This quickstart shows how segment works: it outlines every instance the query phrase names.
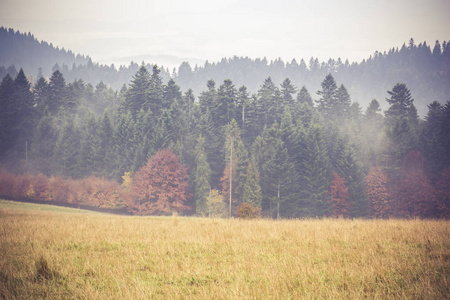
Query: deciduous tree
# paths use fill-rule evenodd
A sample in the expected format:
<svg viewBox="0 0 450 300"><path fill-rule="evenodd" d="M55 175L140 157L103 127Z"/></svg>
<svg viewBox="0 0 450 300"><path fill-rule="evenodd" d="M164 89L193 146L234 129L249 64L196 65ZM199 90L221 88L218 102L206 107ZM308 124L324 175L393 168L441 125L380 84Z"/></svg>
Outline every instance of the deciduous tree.
<svg viewBox="0 0 450 300"><path fill-rule="evenodd" d="M179 163L179 159L169 148L158 152L148 160L147 164L138 170L133 178L132 191L132 202L130 207L133 212L140 215L153 214L169 214L173 212L179 212L189 208L185 204L188 198L188 179L187 168Z"/></svg>

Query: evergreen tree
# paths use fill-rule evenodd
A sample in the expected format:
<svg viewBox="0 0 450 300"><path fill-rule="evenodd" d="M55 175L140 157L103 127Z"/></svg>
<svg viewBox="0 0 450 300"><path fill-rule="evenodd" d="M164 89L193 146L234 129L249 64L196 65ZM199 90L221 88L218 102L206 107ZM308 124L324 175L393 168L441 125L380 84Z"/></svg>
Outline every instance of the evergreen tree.
<svg viewBox="0 0 450 300"><path fill-rule="evenodd" d="M329 198L328 193L328 187L330 186L331 176L331 167L328 155L327 147L325 141L322 129L319 125L314 124L309 128L306 143L306 148L302 174L301 179L301 188L303 203L301 203L300 212L300 216L323 216L328 213L329 209L328 202Z"/></svg>
<svg viewBox="0 0 450 300"><path fill-rule="evenodd" d="M281 93L279 89L275 85L269 76L264 82L260 89L258 90L256 106L256 116L259 121L258 126L261 131L264 125L271 126L275 122L279 123L282 114L283 108L283 103Z"/></svg>
<svg viewBox="0 0 450 300"><path fill-rule="evenodd" d="M150 87L150 75L145 67L146 66L141 66L139 70L133 77L133 79L127 91L125 99L121 106L121 110L125 112L130 111L135 118L141 109L147 110L150 108L147 106L149 99L149 95L148 95Z"/></svg>
<svg viewBox="0 0 450 300"><path fill-rule="evenodd" d="M443 106L439 102L435 101L428 105L429 110L427 115L425 118L425 122L420 136L422 152L424 153L431 171L434 178L438 177L445 165L445 161L446 151L445 147L443 143L441 128L441 123L443 119Z"/></svg>
<svg viewBox="0 0 450 300"><path fill-rule="evenodd" d="M205 147L205 139L200 135L197 141L197 144L195 148L195 162L196 166L194 178L195 192L194 196L196 205L196 214L204 216L208 214L208 209L207 202L209 195L211 191L210 181L211 173L211 169L208 163L206 158Z"/></svg>
<svg viewBox="0 0 450 300"><path fill-rule="evenodd" d="M252 204L255 208L261 208L262 200L262 193L260 183L260 175L257 163L253 157L247 167L246 174L246 178L245 183L243 189L243 203L248 203Z"/></svg>
<svg viewBox="0 0 450 300"><path fill-rule="evenodd" d="M93 114L90 114L87 118L85 122L81 125L80 132L80 149L78 155L77 170L76 172L79 177L82 178L90 176L95 169L96 164L94 154L94 150L98 141L96 141L96 131L97 123Z"/></svg>
<svg viewBox="0 0 450 300"><path fill-rule="evenodd" d="M337 104L338 104L337 95L338 88L333 76L329 73L321 83L322 89L316 92L321 97L317 102L319 111L323 116L325 120L336 120Z"/></svg>
<svg viewBox="0 0 450 300"><path fill-rule="evenodd" d="M10 160L14 158L9 156L12 155L13 147L15 144L16 138L15 131L17 127L17 122L18 104L14 97L14 80L7 74L3 79L0 85L0 139L3 143L0 143L0 156L4 158L8 156Z"/></svg>
<svg viewBox="0 0 450 300"><path fill-rule="evenodd" d="M42 77L39 77L33 88L34 100L38 113L39 117L43 115L45 108L46 104L46 100L49 96L49 85L44 77L40 76Z"/></svg>
<svg viewBox="0 0 450 300"><path fill-rule="evenodd" d="M200 111L201 109L202 114L205 114L207 110L212 111L213 109L213 104L216 100L215 99L217 96L217 91L215 88L215 83L212 79L207 82L207 86L208 90L201 93L199 97Z"/></svg>
<svg viewBox="0 0 450 300"><path fill-rule="evenodd" d="M114 160L113 153L113 128L110 119L109 115L106 111L98 123L95 134L95 146L93 150L94 157L93 166L93 171L95 175L100 176L102 175L108 178L110 178Z"/></svg>
<svg viewBox="0 0 450 300"><path fill-rule="evenodd" d="M224 156L223 147L224 143L222 137L223 135L217 127L215 127L209 109L207 109L205 114L201 115L199 122L197 126L197 133L202 135L205 139L205 152L207 156L207 160L211 167L212 172L211 179L211 186L215 187L219 184L221 175L224 168L225 167L223 158Z"/></svg>
<svg viewBox="0 0 450 300"><path fill-rule="evenodd" d="M78 157L80 148L80 134L78 129L73 120L69 118L66 122L55 146L54 157L52 161L55 165L55 169L56 173L68 177L78 177L77 170Z"/></svg>
<svg viewBox="0 0 450 300"><path fill-rule="evenodd" d="M48 96L47 100L46 105L49 111L52 115L56 114L65 101L66 97L66 85L65 80L62 73L58 70L53 72L53 73L50 79L48 89Z"/></svg>
<svg viewBox="0 0 450 300"><path fill-rule="evenodd" d="M237 92L235 87L231 80L225 80L223 84L219 87L215 101L213 104L213 109L211 113L216 126L221 127L226 126L235 116L236 105L237 99Z"/></svg>
<svg viewBox="0 0 450 300"><path fill-rule="evenodd" d="M113 171L112 177L119 181L125 172L131 171L133 163L134 152L133 149L136 146L132 143L134 134L134 125L132 116L130 112L119 115L116 127L114 131L113 144L113 149L115 160L115 167Z"/></svg>
<svg viewBox="0 0 450 300"><path fill-rule="evenodd" d="M168 83L164 87L164 92L163 96L162 109L169 109L174 103L178 103L181 99L182 98L182 94L179 87L172 78L168 81Z"/></svg>
<svg viewBox="0 0 450 300"><path fill-rule="evenodd" d="M263 171L262 180L264 188L263 189L263 197L267 199L270 205L270 212L272 217L280 218L281 217L295 217L295 205L296 195L294 187L297 178L296 177L294 166L290 160L286 147L279 136L274 146L274 150L267 161L263 165Z"/></svg>
<svg viewBox="0 0 450 300"><path fill-rule="evenodd" d="M417 112L413 104L413 99L409 90L405 84L398 84L394 86L393 90L388 92L391 97L386 101L391 105L385 114L386 116L385 121L388 139L387 160L386 164L392 169L397 169L400 165L401 161L405 155L409 152L417 149L417 125L418 121Z"/></svg>
<svg viewBox="0 0 450 300"><path fill-rule="evenodd" d="M336 104L333 109L335 110L334 114L337 119L346 119L350 117L351 115L351 101L350 96L347 90L343 84L341 84L341 86L337 89L336 94Z"/></svg>
<svg viewBox="0 0 450 300"><path fill-rule="evenodd" d="M397 83L391 91L387 91L391 98L386 98L386 100L390 105L389 109L385 112L386 118L386 122L389 126L393 126L397 121L403 118L408 118L409 113L413 104L414 99L412 97L410 91L406 86L406 85L402 83Z"/></svg>
<svg viewBox="0 0 450 300"><path fill-rule="evenodd" d="M150 76L147 98L144 107L151 110L154 115L158 115L162 107L164 95L164 88L161 76L160 75L161 70L155 65L153 66L152 75Z"/></svg>
<svg viewBox="0 0 450 300"><path fill-rule="evenodd" d="M244 86L243 86L239 88L237 97L236 110L235 114L237 122L243 133L245 133L246 129L246 116L248 108L249 100L249 94L246 87Z"/></svg>
<svg viewBox="0 0 450 300"><path fill-rule="evenodd" d="M297 95L297 102L300 104L306 104L312 107L314 105L313 100L310 94L305 86L302 86L302 87L298 94Z"/></svg>
<svg viewBox="0 0 450 300"><path fill-rule="evenodd" d="M295 111L296 104L294 99L294 95L297 91L295 86L294 86L289 78L286 78L281 85L281 93L283 100L283 109L285 105L286 106L289 107L290 111Z"/></svg>
<svg viewBox="0 0 450 300"><path fill-rule="evenodd" d="M52 124L52 119L50 114L46 110L44 114L38 122L36 128L33 132L32 145L30 148L30 158L34 167L34 169L48 176L52 175L52 160L54 153L57 140L57 133Z"/></svg>

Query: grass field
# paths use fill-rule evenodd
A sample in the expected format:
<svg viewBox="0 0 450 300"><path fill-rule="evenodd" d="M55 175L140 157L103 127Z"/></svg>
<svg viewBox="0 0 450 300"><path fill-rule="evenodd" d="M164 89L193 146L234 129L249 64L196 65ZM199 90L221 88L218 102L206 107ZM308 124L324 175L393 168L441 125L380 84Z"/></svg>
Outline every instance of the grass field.
<svg viewBox="0 0 450 300"><path fill-rule="evenodd" d="M137 217L90 213L81 210L20 203L0 200L0 298L13 299L59 298L94 299L150 299L154 298L241 299L450 299L450 222L429 220L350 220L334 219L312 220L256 220L251 221L173 217Z"/></svg>

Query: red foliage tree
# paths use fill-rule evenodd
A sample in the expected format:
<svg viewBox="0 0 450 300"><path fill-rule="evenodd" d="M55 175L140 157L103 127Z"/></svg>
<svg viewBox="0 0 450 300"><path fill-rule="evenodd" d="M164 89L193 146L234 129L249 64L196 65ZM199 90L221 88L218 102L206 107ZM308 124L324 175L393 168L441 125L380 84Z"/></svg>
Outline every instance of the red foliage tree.
<svg viewBox="0 0 450 300"><path fill-rule="evenodd" d="M132 197L129 207L133 213L142 215L151 214L169 214L176 211L176 213L190 208L184 204L188 197L188 179L187 168L179 163L178 156L174 154L171 150L166 149L158 152L150 158L146 165L139 169L134 176L131 189Z"/></svg>
<svg viewBox="0 0 450 300"><path fill-rule="evenodd" d="M331 197L330 200L332 211L328 216L341 217L349 217L350 206L349 195L348 189L345 184L345 179L340 176L336 173L333 174L329 190L329 193Z"/></svg>
<svg viewBox="0 0 450 300"><path fill-rule="evenodd" d="M371 207L371 213L372 217L379 218L383 218L391 216L393 214L392 199L391 194L388 188L388 179L380 167L373 167L369 172L366 178L367 188L367 194L369 198L369 202Z"/></svg>
<svg viewBox="0 0 450 300"><path fill-rule="evenodd" d="M397 202L397 212L399 217L434 217L436 210L435 191L424 171L424 164L425 160L423 156L420 152L415 151L407 154L403 161L403 165L399 175L398 184L393 187L393 193Z"/></svg>

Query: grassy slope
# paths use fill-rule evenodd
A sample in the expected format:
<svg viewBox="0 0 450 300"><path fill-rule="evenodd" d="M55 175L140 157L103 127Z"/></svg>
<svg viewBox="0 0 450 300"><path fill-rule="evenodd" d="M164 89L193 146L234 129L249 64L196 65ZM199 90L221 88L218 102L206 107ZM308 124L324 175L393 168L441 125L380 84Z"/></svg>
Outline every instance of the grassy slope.
<svg viewBox="0 0 450 300"><path fill-rule="evenodd" d="M78 210L64 208L64 214L60 211L38 211L40 206L0 201L0 298L87 298L120 299L176 298L225 299L267 298L278 299L319 299L402 298L445 299L450 293L450 221L348 220L264 220L250 221L169 217L136 217L101 214L80 214Z"/></svg>
<svg viewBox="0 0 450 300"><path fill-rule="evenodd" d="M47 204L37 204L24 202L20 202L5 200L0 199L0 210L4 209L13 210L30 210L49 211L58 212L71 213L94 214L102 214L99 212L93 211L66 207Z"/></svg>

